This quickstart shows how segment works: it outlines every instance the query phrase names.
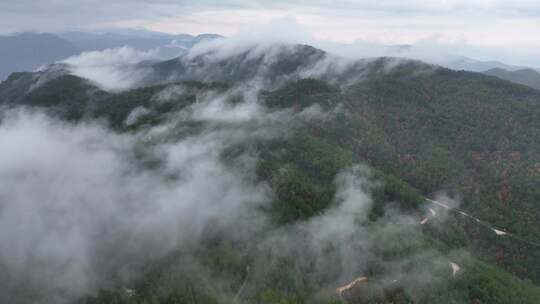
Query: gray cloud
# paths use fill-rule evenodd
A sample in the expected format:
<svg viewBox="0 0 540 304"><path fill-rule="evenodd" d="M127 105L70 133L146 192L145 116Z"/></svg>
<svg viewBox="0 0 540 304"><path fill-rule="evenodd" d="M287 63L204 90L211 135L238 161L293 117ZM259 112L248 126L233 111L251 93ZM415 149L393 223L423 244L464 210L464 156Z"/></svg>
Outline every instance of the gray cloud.
<svg viewBox="0 0 540 304"><path fill-rule="evenodd" d="M38 2L30 0L10 0L0 3L0 26L5 29L13 31L18 31L30 29L53 30L61 30L73 27L91 27L109 25L120 22L140 20L155 20L168 17L181 18L194 12L203 11L245 9L270 10L275 9L288 10L292 13L299 13L303 11L330 14L354 14L365 17L363 13L370 12L376 14L380 18L408 15L420 16L424 14L476 14L495 17L500 16L528 17L540 15L540 4L535 0L504 1L500 0L486 1L479 0L426 1L415 0L401 1L396 0L370 1L353 1L349 0L331 1L322 0L314 1L251 1L239 0L217 1L183 1L163 0L153 1L139 0L131 1L125 0L103 1L80 0L74 1L63 1L47 0Z"/></svg>

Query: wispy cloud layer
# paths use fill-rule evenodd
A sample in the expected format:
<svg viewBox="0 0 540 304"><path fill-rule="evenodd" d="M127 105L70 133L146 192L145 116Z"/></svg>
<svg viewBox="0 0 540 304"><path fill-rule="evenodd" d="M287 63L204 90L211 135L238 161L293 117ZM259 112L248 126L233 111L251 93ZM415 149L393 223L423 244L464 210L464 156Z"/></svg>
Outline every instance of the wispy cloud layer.
<svg viewBox="0 0 540 304"><path fill-rule="evenodd" d="M469 52L464 55L510 61L515 64L540 65L537 60L540 47L540 41L534 38L540 36L540 2L531 0L508 1L492 0L478 0L422 1L418 0L348 1L252 1L239 0L217 1L170 1L166 0L152 1L139 0L135 1L118 0L110 1L41 1L37 3L27 0L19 1L10 0L0 3L0 28L7 32L28 30L49 31L60 31L74 28L139 27L160 31L193 33L212 32L225 35L234 35L241 31L249 31L255 26L271 23L283 19L292 19L307 33L316 39L343 43L414 44L433 39L447 48L466 48ZM290 29L276 28L273 33L289 37Z"/></svg>
<svg viewBox="0 0 540 304"><path fill-rule="evenodd" d="M0 127L0 142L5 148L0 153L0 241L4 244L0 249L0 278L11 278L10 284L0 286L4 301L22 281L27 282L29 288L50 296L50 302L59 303L72 295L79 295L106 285L112 273L129 280L139 263L164 256L180 244L186 245L198 242L199 238L210 222L235 222L250 208L266 202L268 192L265 186L248 181L243 173L227 167L220 161L220 153L230 144L243 139L243 133L235 128L210 131L200 136L189 137L178 141L159 141L152 153L159 154L162 163L158 170L143 167L136 154L144 140L149 140L144 134L128 135L116 134L96 123L75 125L57 121L39 113L18 110L4 113ZM152 137L162 137L175 126L154 130ZM206 115L201 120L212 121L211 115Z"/></svg>
<svg viewBox="0 0 540 304"><path fill-rule="evenodd" d="M91 80L103 88L109 90L121 90L129 88L142 79L149 73L145 68L136 66L142 61L154 59L158 57L158 53L152 51L146 52L140 51L127 47L123 47L115 49L107 49L103 51L98 51L86 52L79 55L68 58L61 62L68 64L68 70L74 75Z"/></svg>

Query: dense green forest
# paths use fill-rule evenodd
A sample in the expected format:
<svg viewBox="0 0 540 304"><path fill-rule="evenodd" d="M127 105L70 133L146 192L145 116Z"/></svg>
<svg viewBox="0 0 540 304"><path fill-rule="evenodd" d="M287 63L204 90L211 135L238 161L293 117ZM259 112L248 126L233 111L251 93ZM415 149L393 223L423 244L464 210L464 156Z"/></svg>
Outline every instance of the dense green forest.
<svg viewBox="0 0 540 304"><path fill-rule="evenodd" d="M279 88L256 93L257 104L276 120L247 122L238 128L256 129L270 123L272 131L283 135L271 138L257 137L230 145L220 156L224 164L233 168L241 167L244 155L256 155L255 180L268 185L273 195L271 203L254 211L268 219L268 223L245 239L226 236L218 224L198 246L178 249L144 266L140 276L127 283L120 281L77 300L80 304L137 303L484 303L537 303L540 296L540 248L535 244L540 242L540 121L540 92L481 74L426 67L412 61L385 73L379 71L367 79L345 86L313 78L297 79ZM155 85L114 93L104 91L85 80L72 75L62 75L31 89L35 74L18 72L0 85L0 103L7 107L20 106L43 109L53 116L75 123L100 120L116 133L135 134L166 123L176 123L174 131L165 140L172 141L199 135L231 123L209 124L197 119L178 120L180 113L192 113L203 97L224 96L229 107L248 102L232 83L188 81ZM332 238L315 246L310 241L309 226L340 208L337 202L339 175L348 170L363 177L371 203L367 215L351 214L353 231L337 243ZM461 201L460 208L494 226L519 236L521 240L499 237L489 229L455 213L448 213L446 219L432 220L425 225L418 224L432 206L424 198L437 196L441 190ZM338 296L334 290L357 277L367 277L367 281L348 294ZM49 303L38 294L17 290L23 302ZM151 169L160 162L141 151L139 161ZM449 262L460 264L460 271L453 275ZM165 101L159 101L164 91L169 93ZM130 121L137 108L140 115Z"/></svg>
<svg viewBox="0 0 540 304"><path fill-rule="evenodd" d="M463 195L463 208L497 227L501 227L523 237L525 241L538 242L540 235L537 223L539 219L537 190L540 182L540 155L537 143L540 138L540 110L539 106L540 92L474 73L441 70L437 73L415 77L397 77L387 76L362 83L337 93L330 91L312 94L307 91L305 95L300 97L287 94L292 88L287 88L268 96L269 101L278 100L283 103L330 102L343 105L345 109L342 119L328 120L326 124L313 124L314 131L349 149L374 166L398 176L426 195L430 195L442 189ZM494 248L490 230L486 233L464 223L462 229L471 236L471 249L496 262L512 272L538 282L540 270L534 266L540 252L537 246L522 242L499 242ZM290 85L306 89L309 85L302 82Z"/></svg>

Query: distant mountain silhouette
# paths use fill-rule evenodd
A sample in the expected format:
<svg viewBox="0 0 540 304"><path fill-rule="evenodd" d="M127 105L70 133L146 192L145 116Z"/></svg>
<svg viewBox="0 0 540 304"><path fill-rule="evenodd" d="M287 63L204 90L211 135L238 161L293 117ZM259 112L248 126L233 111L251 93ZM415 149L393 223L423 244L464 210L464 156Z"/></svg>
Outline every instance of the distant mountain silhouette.
<svg viewBox="0 0 540 304"><path fill-rule="evenodd" d="M53 34L22 33L10 36L0 36L0 80L5 79L10 73L20 71L28 71L33 70L42 65L48 64L67 57L80 53L81 49L70 42Z"/></svg>
<svg viewBox="0 0 540 304"><path fill-rule="evenodd" d="M484 72L485 74L493 76L513 82L519 84L525 85L540 90L540 72L533 69L522 69L514 71L510 71L503 69L499 68L495 68Z"/></svg>
<svg viewBox="0 0 540 304"><path fill-rule="evenodd" d="M215 34L203 34L196 36L185 34L170 34L140 30L115 30L104 32L97 32L75 31L56 34L44 33L32 33L28 32L15 34L8 36L0 36L0 81L4 80L13 72L31 71L43 65L51 64L71 56L87 51L95 51L126 46L143 51L155 50L160 58L164 59L179 56L194 45L204 40L222 37Z"/></svg>

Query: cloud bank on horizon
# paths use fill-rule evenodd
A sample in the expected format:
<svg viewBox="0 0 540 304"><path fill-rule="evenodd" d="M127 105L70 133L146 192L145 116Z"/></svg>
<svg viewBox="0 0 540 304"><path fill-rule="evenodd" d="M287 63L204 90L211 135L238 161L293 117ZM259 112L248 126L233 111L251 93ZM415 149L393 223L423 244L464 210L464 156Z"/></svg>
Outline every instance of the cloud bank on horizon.
<svg viewBox="0 0 540 304"><path fill-rule="evenodd" d="M207 0L197 2L164 0L153 1L143 0L114 0L105 2L100 0L54 1L8 0L0 3L0 27L6 32L31 30L50 31L62 31L78 28L135 27L171 33L193 33L213 32L229 36L253 27L282 20L292 20L307 34L316 40L363 45L441 44L441 49L454 49L464 52L469 56L485 60L492 59L523 65L540 66L540 40L533 38L540 36L540 2L533 0L504 1L500 0L437 0L433 1L409 0L354 1L350 0L283 1ZM289 32L280 30L276 33L287 36Z"/></svg>

